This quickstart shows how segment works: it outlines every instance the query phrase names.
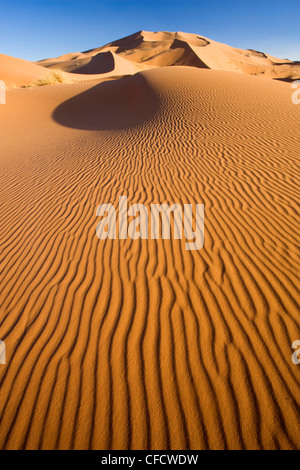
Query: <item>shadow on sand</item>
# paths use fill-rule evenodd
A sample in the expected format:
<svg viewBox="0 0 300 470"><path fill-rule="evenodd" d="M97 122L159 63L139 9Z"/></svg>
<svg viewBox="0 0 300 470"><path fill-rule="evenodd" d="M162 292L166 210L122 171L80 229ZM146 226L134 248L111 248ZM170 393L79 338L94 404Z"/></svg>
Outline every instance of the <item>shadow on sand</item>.
<svg viewBox="0 0 300 470"><path fill-rule="evenodd" d="M152 118L158 106L158 99L152 88L148 85L147 80L139 73L133 76L127 77L112 81L103 82L69 99L58 106L53 113L52 117L59 124L71 128L89 130L115 130L135 127L144 123Z"/></svg>
<svg viewBox="0 0 300 470"><path fill-rule="evenodd" d="M113 54L109 51L107 52L103 52L96 55L90 59L87 63L76 68L72 70L72 73L81 74L101 74L108 73L113 71L115 67L115 62Z"/></svg>

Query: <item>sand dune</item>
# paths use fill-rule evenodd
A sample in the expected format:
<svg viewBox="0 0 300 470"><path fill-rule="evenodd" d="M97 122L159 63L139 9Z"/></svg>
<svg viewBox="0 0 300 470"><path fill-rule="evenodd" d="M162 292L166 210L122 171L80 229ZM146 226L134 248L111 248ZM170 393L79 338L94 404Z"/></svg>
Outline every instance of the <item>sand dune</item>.
<svg viewBox="0 0 300 470"><path fill-rule="evenodd" d="M300 78L300 67L299 62L293 62L286 59L277 59L260 51L238 49L195 34L176 32L149 32L142 31L100 47L83 52L68 53L56 58L45 59L34 63L0 54L0 79L6 83L7 88L21 87L30 85L38 80L42 80L50 76L53 70L64 71L66 82L90 79L102 79L102 81L132 75L138 72L158 67L173 66L186 66L242 73L287 81L295 80Z"/></svg>
<svg viewBox="0 0 300 470"><path fill-rule="evenodd" d="M78 61L78 67L74 70L74 62L70 58L74 54L68 54L62 57L62 67L56 62L52 65L45 61L45 65L36 64L20 59L0 54L0 79L5 82L7 89L30 86L38 82L48 78L56 71L64 71L63 80L66 82L84 81L92 79L96 80L100 78L104 81L108 79L120 78L128 75L132 75L140 71L152 68L152 65L135 64L109 51L98 54L91 58L83 58Z"/></svg>
<svg viewBox="0 0 300 470"><path fill-rule="evenodd" d="M51 73L45 69L45 68L22 59L16 58L2 54L0 54L0 80L4 81L8 89L22 86L27 85L39 79L48 77Z"/></svg>
<svg viewBox="0 0 300 470"><path fill-rule="evenodd" d="M300 107L292 104L289 84L234 73L186 67L152 69L120 80L103 83L95 81L8 91L7 105L0 107L1 138L0 143L0 277L0 333L7 346L7 365L0 368L0 447L4 449L253 449L300 448L300 369L291 362L291 343L300 337L299 312L299 127ZM205 245L201 251L185 251L184 240L99 240L96 236L96 207L108 201L117 206L119 195L127 195L129 203L205 203ZM132 38L121 47L128 48L131 40L138 49L141 38ZM202 43L189 45L190 49L211 47ZM169 41L169 33L161 34L159 41Z"/></svg>
<svg viewBox="0 0 300 470"><path fill-rule="evenodd" d="M124 58L135 63L158 67L182 65L243 73L288 81L300 79L300 62L293 62L286 59L278 59L264 53L250 49L246 50L235 48L229 46L198 35L180 32L151 32L141 31L98 48L81 53L71 54L54 59L47 59L37 63L49 67L58 67L69 72L76 72L82 63L90 65L90 69L98 70L94 66L98 59L99 54L111 52L116 56Z"/></svg>
<svg viewBox="0 0 300 470"><path fill-rule="evenodd" d="M73 57L73 54L69 54L66 61L64 56L60 57L56 62L52 59L48 59L38 62L45 67L57 69L76 74L89 74L87 75L96 74L101 74L109 76L110 74L119 75L131 75L145 69L151 68L151 66L145 66L141 64L136 64L121 57L109 50L106 51L92 54L80 54Z"/></svg>

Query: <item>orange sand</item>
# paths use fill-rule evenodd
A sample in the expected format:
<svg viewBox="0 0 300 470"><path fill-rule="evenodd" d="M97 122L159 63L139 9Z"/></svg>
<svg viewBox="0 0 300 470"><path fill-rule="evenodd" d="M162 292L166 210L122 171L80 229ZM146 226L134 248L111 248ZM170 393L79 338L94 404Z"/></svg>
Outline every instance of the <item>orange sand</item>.
<svg viewBox="0 0 300 470"><path fill-rule="evenodd" d="M181 66L151 69L120 80L101 83L101 79L53 86L7 91L7 105L0 106L1 137L0 142L0 337L7 345L7 366L0 366L0 448L5 449L249 449L300 448L300 367L291 363L291 343L300 337L299 310L299 129L300 107L292 104L290 84L236 73ZM149 207L151 203L205 203L205 245L201 251L185 251L185 240L99 240L96 236L98 204L109 202L117 206L119 195L127 195L129 204L140 202Z"/></svg>

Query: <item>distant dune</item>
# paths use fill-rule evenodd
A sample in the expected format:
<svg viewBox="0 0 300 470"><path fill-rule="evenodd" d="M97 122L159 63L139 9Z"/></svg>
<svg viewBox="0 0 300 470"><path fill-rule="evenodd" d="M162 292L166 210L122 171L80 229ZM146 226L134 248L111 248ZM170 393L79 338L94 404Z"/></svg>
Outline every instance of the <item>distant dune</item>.
<svg viewBox="0 0 300 470"><path fill-rule="evenodd" d="M100 47L79 53L68 53L56 58L46 59L33 63L0 54L0 78L6 82L7 88L11 88L30 85L40 79L44 79L49 76L49 69L59 70L65 72L67 80L78 81L95 78L101 78L105 80L134 74L140 71L158 67L173 66L187 66L217 70L229 71L287 81L295 80L300 78L300 64L286 59L277 59L262 52L234 48L194 34L175 32L149 32L142 31Z"/></svg>
<svg viewBox="0 0 300 470"><path fill-rule="evenodd" d="M7 105L0 105L0 338L6 344L7 365L0 365L0 449L300 449L300 366L293 365L291 343L300 337L299 306L299 227L300 148L299 129L300 107L291 103L291 84L249 75L254 74L287 79L298 74L295 64L282 62L260 53L234 49L199 36L180 33L138 33L99 49L32 64L14 59L19 69L5 68L12 83L21 86L54 68L60 68L79 82L7 91ZM205 244L200 251L186 251L185 240L98 240L96 208L105 202L117 206L120 195L126 195L129 203L205 204Z"/></svg>
<svg viewBox="0 0 300 470"><path fill-rule="evenodd" d="M104 46L81 53L68 54L55 59L47 59L37 63L49 67L55 67L70 72L81 71L84 64L89 73L100 73L107 66L105 60L100 58L102 54L110 52L116 57L127 59L134 63L159 67L168 66L191 66L201 68L208 68L216 70L230 71L268 77L273 79L292 80L300 78L300 62L293 62L286 59L278 59L259 51L238 49L229 46L198 35L179 32L149 32L141 31L132 35L116 41Z"/></svg>

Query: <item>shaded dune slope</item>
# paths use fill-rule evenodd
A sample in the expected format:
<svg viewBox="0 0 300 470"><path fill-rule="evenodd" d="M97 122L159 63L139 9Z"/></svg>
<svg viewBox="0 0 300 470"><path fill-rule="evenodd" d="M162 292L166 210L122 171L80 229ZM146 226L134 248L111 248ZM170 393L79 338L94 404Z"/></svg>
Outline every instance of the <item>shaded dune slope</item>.
<svg viewBox="0 0 300 470"><path fill-rule="evenodd" d="M126 77L115 82L110 81L93 86L89 86L87 90L74 96L60 104L53 112L53 116L54 120L63 125L77 129L96 130L114 130L140 126L153 117L156 113L159 101L157 96L152 88L148 86L147 82L143 74L137 74L133 77ZM82 119L83 114L86 117Z"/></svg>
<svg viewBox="0 0 300 470"><path fill-rule="evenodd" d="M300 337L299 316L299 125L300 109L292 103L288 84L223 72L180 67L155 69L109 84L80 83L8 92L8 104L0 108L0 121L4 136L0 142L0 277L0 336L7 344L7 366L0 369L0 448L195 449L300 448L300 369L291 363L291 342ZM117 205L119 195L127 195L129 204L140 202L148 206L152 203L205 203L205 247L199 251L185 251L185 240L98 240L95 233L97 222L96 207L106 201ZM105 118L110 102L117 117L114 128L112 115Z"/></svg>

